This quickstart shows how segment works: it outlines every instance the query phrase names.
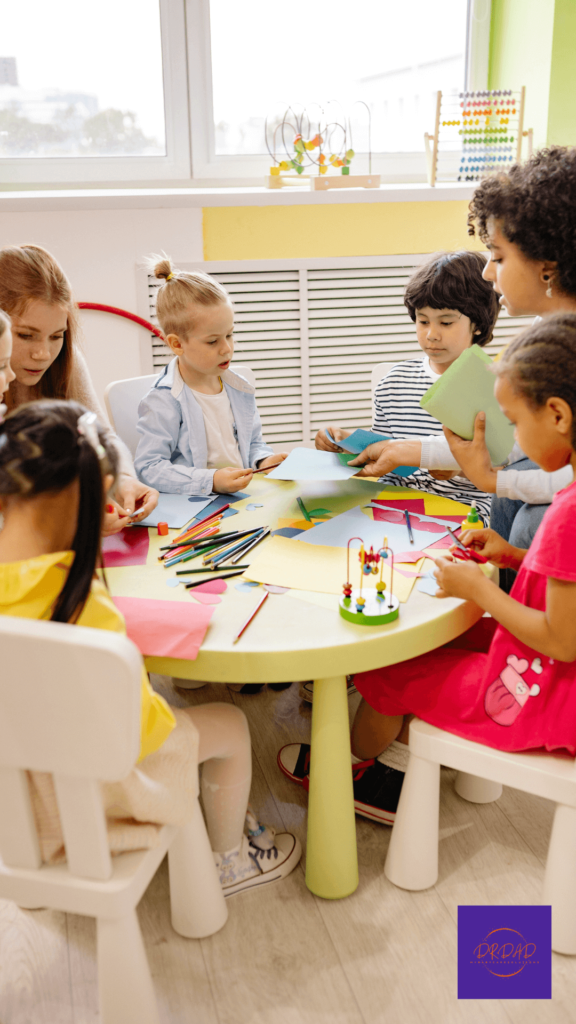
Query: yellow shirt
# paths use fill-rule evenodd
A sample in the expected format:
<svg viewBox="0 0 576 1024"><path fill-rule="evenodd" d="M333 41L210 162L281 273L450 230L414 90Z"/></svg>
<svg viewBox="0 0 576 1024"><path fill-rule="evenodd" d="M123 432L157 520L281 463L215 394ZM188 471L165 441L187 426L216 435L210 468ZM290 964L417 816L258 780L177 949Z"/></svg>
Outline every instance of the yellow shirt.
<svg viewBox="0 0 576 1024"><path fill-rule="evenodd" d="M0 614L11 616L38 619L50 619L55 602L65 582L74 554L71 550L39 556L25 561L0 564ZM145 670L142 666L141 699L142 703L140 760L160 748L177 724L168 703L152 689ZM76 624L87 627L103 629L126 634L124 619L114 604L107 590L99 580L94 578L88 598Z"/></svg>

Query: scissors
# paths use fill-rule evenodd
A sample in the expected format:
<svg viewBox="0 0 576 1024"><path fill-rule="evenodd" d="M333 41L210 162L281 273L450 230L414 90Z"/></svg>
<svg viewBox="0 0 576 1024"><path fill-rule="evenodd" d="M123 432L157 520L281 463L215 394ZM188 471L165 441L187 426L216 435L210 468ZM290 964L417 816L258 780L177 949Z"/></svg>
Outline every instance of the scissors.
<svg viewBox="0 0 576 1024"><path fill-rule="evenodd" d="M487 558L474 550L463 545L450 527L447 527L449 533L457 546L456 550L452 552L454 558L462 560L470 560L479 564L485 564L489 561Z"/></svg>

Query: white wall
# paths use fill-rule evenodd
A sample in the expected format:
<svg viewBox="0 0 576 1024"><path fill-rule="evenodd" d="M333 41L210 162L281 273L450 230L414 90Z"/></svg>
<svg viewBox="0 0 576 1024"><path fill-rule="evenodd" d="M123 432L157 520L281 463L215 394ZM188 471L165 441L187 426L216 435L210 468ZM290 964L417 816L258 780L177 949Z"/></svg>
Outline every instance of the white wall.
<svg viewBox="0 0 576 1024"><path fill-rule="evenodd" d="M164 250L177 262L202 261L202 210L197 208L171 208L167 209L81 210L62 212L4 212L0 218L0 246L27 243L39 244L54 254L70 278L76 300L114 305L146 317L146 309L142 307L142 280L145 272L137 269L137 263L147 254ZM139 326L114 315L93 311L83 311L81 315L83 334L82 345L100 399L108 382L151 372L150 368L142 365L141 346L147 347L149 334Z"/></svg>

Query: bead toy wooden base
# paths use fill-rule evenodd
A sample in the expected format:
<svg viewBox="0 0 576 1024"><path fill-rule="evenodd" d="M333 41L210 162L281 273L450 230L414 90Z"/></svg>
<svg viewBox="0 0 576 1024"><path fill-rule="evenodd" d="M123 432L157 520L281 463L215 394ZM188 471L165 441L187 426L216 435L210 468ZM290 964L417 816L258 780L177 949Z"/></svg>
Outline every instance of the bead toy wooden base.
<svg viewBox="0 0 576 1024"><path fill-rule="evenodd" d="M399 617L399 599L385 591L382 597L378 596L376 590L364 588L362 592L362 598L365 602L362 612L357 610L357 602L360 597L360 589L353 589L351 598L341 597L339 604L339 612L343 618L355 624L376 626L385 624L393 621Z"/></svg>
<svg viewBox="0 0 576 1024"><path fill-rule="evenodd" d="M320 177L315 175L310 177L310 186L311 190L324 190L336 188L379 188L381 184L381 178L380 174L355 175L340 175L334 174Z"/></svg>

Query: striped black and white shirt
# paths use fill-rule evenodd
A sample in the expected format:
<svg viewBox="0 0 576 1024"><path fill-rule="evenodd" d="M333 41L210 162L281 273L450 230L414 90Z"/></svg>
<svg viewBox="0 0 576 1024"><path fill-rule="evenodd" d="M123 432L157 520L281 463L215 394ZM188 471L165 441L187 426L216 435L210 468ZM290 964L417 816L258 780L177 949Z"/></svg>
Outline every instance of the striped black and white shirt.
<svg viewBox="0 0 576 1024"><path fill-rule="evenodd" d="M421 398L439 376L430 369L428 356L421 360L409 360L395 365L376 387L373 431L388 434L396 439L432 439L438 435L443 436L441 423L419 406ZM459 476L449 480L435 480L426 469L420 468L408 477L400 477L394 474L387 474L383 479L387 485L404 486L440 495L470 505L473 500L486 524L490 516L491 495L477 489L467 478Z"/></svg>

